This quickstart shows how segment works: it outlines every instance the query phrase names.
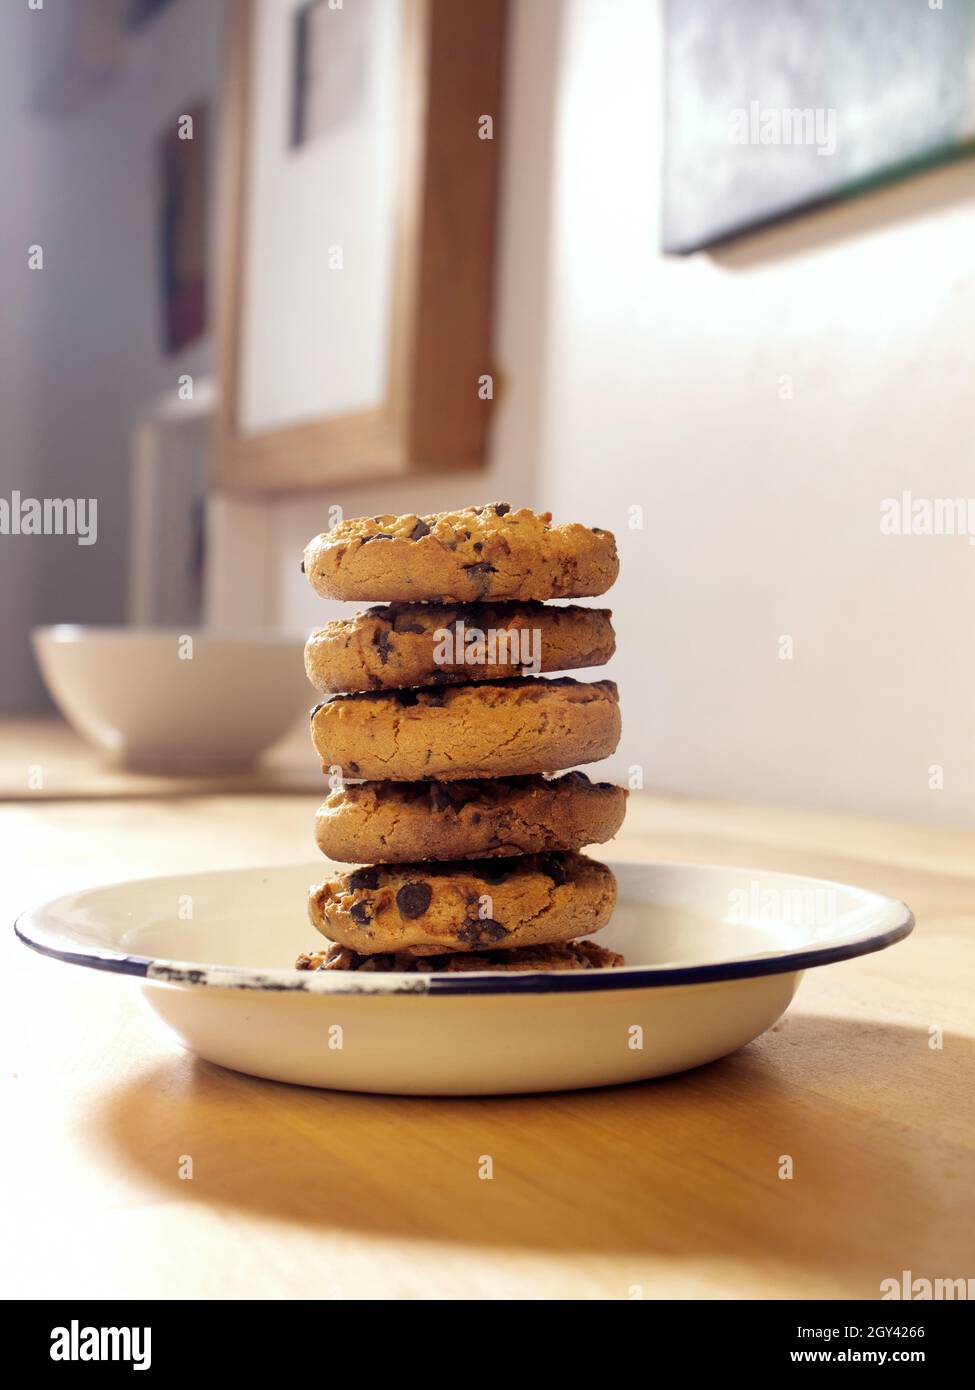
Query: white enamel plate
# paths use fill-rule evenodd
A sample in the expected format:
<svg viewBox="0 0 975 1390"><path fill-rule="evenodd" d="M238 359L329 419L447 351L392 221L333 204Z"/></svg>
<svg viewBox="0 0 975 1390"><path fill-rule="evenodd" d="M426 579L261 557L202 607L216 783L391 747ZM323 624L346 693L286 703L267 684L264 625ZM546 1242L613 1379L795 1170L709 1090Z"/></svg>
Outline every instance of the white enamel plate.
<svg viewBox="0 0 975 1390"><path fill-rule="evenodd" d="M271 1079L325 1088L407 1094L487 1094L569 1089L627 1082L676 1072L723 1057L766 1031L787 1009L805 969L882 949L909 935L914 917L904 904L858 888L795 876L714 866L615 863L620 904L598 941L625 954L627 966L613 970L435 975L295 971L297 953L323 944L304 915L307 888L323 878L323 860L305 865L225 871L137 881L74 893L21 916L15 930L27 946L65 962L135 976L151 1007L187 1049L223 1066Z"/></svg>

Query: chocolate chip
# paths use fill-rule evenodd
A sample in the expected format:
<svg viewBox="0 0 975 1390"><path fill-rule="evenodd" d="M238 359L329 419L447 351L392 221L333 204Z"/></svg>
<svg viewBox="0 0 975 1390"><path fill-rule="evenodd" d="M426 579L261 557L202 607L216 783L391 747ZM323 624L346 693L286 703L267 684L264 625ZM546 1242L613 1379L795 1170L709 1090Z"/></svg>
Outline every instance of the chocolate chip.
<svg viewBox="0 0 975 1390"><path fill-rule="evenodd" d="M443 707L445 704L445 695L439 691L429 690L425 692L426 699L425 702L428 707Z"/></svg>
<svg viewBox="0 0 975 1390"><path fill-rule="evenodd" d="M372 972L382 972L391 971L396 968L395 956L391 953L380 953L372 955L356 956L352 968L359 971Z"/></svg>
<svg viewBox="0 0 975 1390"><path fill-rule="evenodd" d="M370 907L368 903L364 901L354 903L350 909L350 916L353 922L360 926L368 924L372 919L372 915Z"/></svg>
<svg viewBox="0 0 975 1390"><path fill-rule="evenodd" d="M484 941L498 941L507 935L509 931L493 918L477 919L467 923L456 933L458 940L467 944L479 944Z"/></svg>
<svg viewBox="0 0 975 1390"><path fill-rule="evenodd" d="M484 794L484 789L475 782L452 781L447 784L451 798L456 806L465 806L480 799Z"/></svg>
<svg viewBox="0 0 975 1390"><path fill-rule="evenodd" d="M478 541L474 543L473 547L474 551L480 553L483 549L483 542Z"/></svg>
<svg viewBox="0 0 975 1390"><path fill-rule="evenodd" d="M494 504L494 511L497 516L502 517L511 511L510 503L503 502L501 503Z"/></svg>
<svg viewBox="0 0 975 1390"><path fill-rule="evenodd" d="M483 604L472 603L457 605L453 610L453 624L462 623L469 628L481 628L484 623L485 614L491 612Z"/></svg>
<svg viewBox="0 0 975 1390"><path fill-rule="evenodd" d="M354 891L365 889L376 889L379 885L379 869L375 866L369 866L353 871L348 877L348 888Z"/></svg>
<svg viewBox="0 0 975 1390"><path fill-rule="evenodd" d="M493 885L502 883L514 872L515 865L503 859L495 859L479 862L474 870L477 874L487 882Z"/></svg>
<svg viewBox="0 0 975 1390"><path fill-rule="evenodd" d="M361 538L361 544L364 544L370 541L378 539L393 539L392 535L388 533L377 532L373 535L368 535Z"/></svg>
<svg viewBox="0 0 975 1390"><path fill-rule="evenodd" d="M302 560L300 564L300 571L302 574L306 573L305 568L304 560Z"/></svg>
<svg viewBox="0 0 975 1390"><path fill-rule="evenodd" d="M550 878L556 886L561 886L569 882L569 877L563 862L555 854L541 856L539 862L539 870Z"/></svg>
<svg viewBox="0 0 975 1390"><path fill-rule="evenodd" d="M403 885L396 893L396 902L402 916L409 918L418 918L426 912L432 899L432 889L429 884L421 881L410 881Z"/></svg>
<svg viewBox="0 0 975 1390"><path fill-rule="evenodd" d="M373 644L377 647L381 662L384 665L388 663L390 653L393 645L388 631L384 630L380 630L373 639Z"/></svg>
<svg viewBox="0 0 975 1390"><path fill-rule="evenodd" d="M500 940L508 934L507 930L497 920L488 918L484 919L480 922L481 930L481 938L484 940L495 941Z"/></svg>
<svg viewBox="0 0 975 1390"><path fill-rule="evenodd" d="M360 768L357 762L350 760L349 765L350 771L357 775L360 771Z"/></svg>
<svg viewBox="0 0 975 1390"><path fill-rule="evenodd" d="M462 566L462 568L472 575L484 575L496 572L496 567L486 562L476 562Z"/></svg>
<svg viewBox="0 0 975 1390"><path fill-rule="evenodd" d="M420 518L411 532L410 539L416 541L431 533L431 528Z"/></svg>
<svg viewBox="0 0 975 1390"><path fill-rule="evenodd" d="M392 625L394 631L398 633L411 633L423 635L424 630L423 625L415 620L408 612L396 611L393 616Z"/></svg>
<svg viewBox="0 0 975 1390"><path fill-rule="evenodd" d="M443 812L451 808L454 804L451 797L442 785L438 784L434 784L431 788L431 802L434 809L439 812Z"/></svg>

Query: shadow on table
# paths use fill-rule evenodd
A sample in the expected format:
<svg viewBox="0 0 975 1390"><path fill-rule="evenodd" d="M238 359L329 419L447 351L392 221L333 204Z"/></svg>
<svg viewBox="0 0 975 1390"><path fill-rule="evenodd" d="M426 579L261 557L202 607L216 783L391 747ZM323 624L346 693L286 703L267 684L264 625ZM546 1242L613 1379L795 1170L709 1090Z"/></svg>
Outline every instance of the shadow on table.
<svg viewBox="0 0 975 1390"><path fill-rule="evenodd" d="M946 1276L967 1266L959 1214L970 1191L971 1150L963 1135L964 1075L971 1075L975 1043L952 1035L944 1052L929 1050L927 1034L915 1029L794 1014L734 1056L677 1077L617 1088L536 1096L436 1100L324 1092L245 1077L181 1054L118 1093L92 1116L93 1136L174 1198L245 1211L314 1228L551 1252L588 1251L781 1262L784 1275L792 1261L859 1276L871 1291L885 1275L925 1268L936 1250ZM178 1180L178 1155L192 1155L194 1180ZM493 1180L477 1176L484 1154L493 1160ZM778 1177L784 1155L795 1165L791 1181Z"/></svg>

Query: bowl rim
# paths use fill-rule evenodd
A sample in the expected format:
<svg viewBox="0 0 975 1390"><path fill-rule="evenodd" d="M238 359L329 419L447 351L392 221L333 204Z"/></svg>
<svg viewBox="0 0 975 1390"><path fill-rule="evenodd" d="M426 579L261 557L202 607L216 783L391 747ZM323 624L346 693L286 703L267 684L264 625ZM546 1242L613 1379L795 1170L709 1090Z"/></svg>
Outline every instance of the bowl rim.
<svg viewBox="0 0 975 1390"><path fill-rule="evenodd" d="M684 863L679 861L607 860L611 869L716 872L793 880L804 884L846 890L872 901L875 927L819 947L812 945L690 965L635 965L576 972L473 972L454 975L390 972L297 971L293 968L266 969L174 960L126 953L102 946L68 948L44 922L65 901L95 893L165 881L167 875L131 880L82 889L20 914L14 922L14 932L22 943L38 953L75 965L135 977L146 983L179 987L231 989L301 994L458 996L588 992L606 990L660 988L718 983L801 971L885 949L908 936L916 923L913 913L905 903L853 885L774 870L751 869L733 865ZM296 870L303 865L251 866L261 872ZM240 868L196 872L199 876L240 875Z"/></svg>

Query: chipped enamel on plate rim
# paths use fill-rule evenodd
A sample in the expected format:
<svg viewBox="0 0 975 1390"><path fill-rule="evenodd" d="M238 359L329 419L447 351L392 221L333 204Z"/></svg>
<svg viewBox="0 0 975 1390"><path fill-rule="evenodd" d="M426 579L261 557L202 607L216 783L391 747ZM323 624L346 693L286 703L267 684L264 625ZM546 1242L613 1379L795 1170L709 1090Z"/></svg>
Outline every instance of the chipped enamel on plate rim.
<svg viewBox="0 0 975 1390"><path fill-rule="evenodd" d="M620 913L642 908L656 914L679 912L712 923L712 930L733 923L737 942L750 931L759 949L715 953L713 943L697 942L693 953L666 960L635 959L632 942L619 942L616 919L593 939L625 953L628 965L611 970L452 975L323 971L302 973L291 968L215 962L126 949L141 932L132 920L164 902L173 903L172 923L191 937L199 933L200 917L180 922L176 905L187 895L196 900L200 888L215 888L223 902L227 891L239 891L250 911L280 912L280 899L257 908L254 898L272 898L291 881L300 884L299 913L308 887L323 877L323 860L300 866L216 871L121 883L68 895L20 916L14 927L21 940L35 950L64 961L180 987L381 995L395 993L443 995L649 988L708 983L795 971L883 949L909 934L915 919L903 903L851 886L794 875L736 868L659 863L610 863L620 885ZM744 895L751 901L777 894L783 903L816 901L833 905L829 920L817 926L736 913L732 894ZM302 921L301 951L320 945L323 939ZM166 918L156 918L154 931L165 930ZM802 916L787 908L786 917Z"/></svg>
<svg viewBox="0 0 975 1390"><path fill-rule="evenodd" d="M252 1076L325 1089L411 1095L488 1095L567 1090L640 1081L689 1069L728 1055L768 1030L789 1006L805 968L880 950L910 933L914 920L905 905L866 891L794 876L712 867L659 864L613 864L621 894L614 918L596 939L628 956L629 966L580 972L479 973L447 975L298 972L289 963L317 940L304 915L307 889L328 871L320 859L316 864L176 876L85 890L23 915L15 928L27 946L63 961L136 977L146 1005L187 1050L204 1059ZM818 893L835 907L820 924L794 925L761 905L788 901L785 895ZM741 894L760 911L736 912L731 894ZM193 898L193 920L176 915L187 894Z"/></svg>

